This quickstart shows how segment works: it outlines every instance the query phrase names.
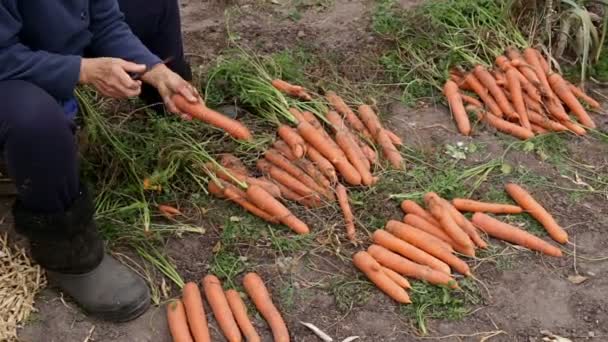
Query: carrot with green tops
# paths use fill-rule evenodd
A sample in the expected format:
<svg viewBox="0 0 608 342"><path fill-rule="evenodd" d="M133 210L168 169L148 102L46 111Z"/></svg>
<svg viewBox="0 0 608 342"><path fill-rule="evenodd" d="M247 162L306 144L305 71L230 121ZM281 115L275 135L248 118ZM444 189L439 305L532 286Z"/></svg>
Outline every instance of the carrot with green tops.
<svg viewBox="0 0 608 342"><path fill-rule="evenodd" d="M497 130L523 140L526 140L534 137L534 133L530 130L502 119L493 115L491 115L479 108L468 108L466 109L472 109L480 120L493 127Z"/></svg>
<svg viewBox="0 0 608 342"><path fill-rule="evenodd" d="M570 88L564 79L557 73L554 73L550 75L549 74L548 79L549 83L555 93L566 105L578 119L581 124L589 128L596 128L596 125L584 108L570 89Z"/></svg>
<svg viewBox="0 0 608 342"><path fill-rule="evenodd" d="M568 235L561 226L560 227L551 214L548 213L546 209L533 198L531 194L526 191L523 187L513 183L510 183L505 186L507 192L515 202L519 204L522 208L544 226L545 229L554 240L562 244L568 243Z"/></svg>
<svg viewBox="0 0 608 342"><path fill-rule="evenodd" d="M450 267L442 261L422 250L404 241L384 230L379 229L373 233L372 238L374 243L394 252L416 263L427 266L438 271L448 274L451 273Z"/></svg>
<svg viewBox="0 0 608 342"><path fill-rule="evenodd" d="M339 113L343 116L353 129L367 137L371 138L372 136L366 127L349 106L345 103L343 99L334 92L329 90L326 94L326 98L332 107Z"/></svg>
<svg viewBox="0 0 608 342"><path fill-rule="evenodd" d="M217 323L226 339L230 342L238 342L242 341L242 336L228 303L220 280L215 275L207 275L202 280L205 297L212 310Z"/></svg>
<svg viewBox="0 0 608 342"><path fill-rule="evenodd" d="M189 329L186 314L182 300L177 299L172 301L168 303L167 308L167 317L169 328L172 338L174 342L193 342L193 339Z"/></svg>
<svg viewBox="0 0 608 342"><path fill-rule="evenodd" d="M476 77L481 83L490 93L502 111L506 114L512 113L515 111L511 104L506 97L503 91L496 83L496 81L486 68L480 65L478 65L473 69L473 73Z"/></svg>
<svg viewBox="0 0 608 342"><path fill-rule="evenodd" d="M425 265L421 265L411 261L379 245L373 244L367 248L367 253L381 265L398 273L415 279L426 281L432 284L447 286L454 289L459 287L454 279L448 274L433 269Z"/></svg>
<svg viewBox="0 0 608 342"><path fill-rule="evenodd" d="M441 226L448 235L459 245L464 247L473 246L473 242L469 236L455 221L448 208L439 200L439 196L431 192L426 194L424 199L427 206L436 220L440 222Z"/></svg>
<svg viewBox="0 0 608 342"><path fill-rule="evenodd" d="M404 167L403 158L386 133L382 126L378 117L371 107L367 105L360 105L358 111L361 119L368 129L374 139L382 149L385 156L394 168L399 169L403 169Z"/></svg>
<svg viewBox="0 0 608 342"><path fill-rule="evenodd" d="M489 235L499 239L513 243L551 256L558 257L562 257L562 251L558 248L535 236L525 231L513 226L495 219L483 213L476 213L473 217L473 223L483 231Z"/></svg>
<svg viewBox="0 0 608 342"><path fill-rule="evenodd" d="M383 272L383 267L368 253L364 251L359 251L353 255L353 263L357 269L358 269L373 283L383 292L391 298L396 301L403 304L407 304L411 303L409 296L403 287L390 278L387 274Z"/></svg>
<svg viewBox="0 0 608 342"><path fill-rule="evenodd" d="M401 204L401 208L404 213L409 214L414 214L419 216L436 226L440 226L440 224L430 213L415 202L411 200L404 200Z"/></svg>
<svg viewBox="0 0 608 342"><path fill-rule="evenodd" d="M342 210L345 221L347 236L350 241L356 241L356 235L354 218L349 201L349 199L346 188L341 184L336 185L336 195L340 206Z"/></svg>
<svg viewBox="0 0 608 342"><path fill-rule="evenodd" d="M273 336L275 342L290 342L289 332L281 314L274 304L269 292L260 276L255 273L247 273L243 279L243 287L259 312L268 324L272 332Z"/></svg>
<svg viewBox="0 0 608 342"><path fill-rule="evenodd" d="M569 84L569 87L571 91L576 97L580 99L591 107L595 109L600 109L601 107L600 103L588 95L581 89L573 84Z"/></svg>
<svg viewBox="0 0 608 342"><path fill-rule="evenodd" d="M488 92L488 90L477 78L474 74L470 73L465 76L465 81L471 88L473 92L475 92L490 111L492 113L498 117L503 117L504 113L500 107Z"/></svg>
<svg viewBox="0 0 608 342"><path fill-rule="evenodd" d="M492 203L477 201L468 199L456 198L452 200L453 206L460 211L467 212L479 212L499 214L519 214L523 212L523 209L519 206L506 204Z"/></svg>
<svg viewBox="0 0 608 342"><path fill-rule="evenodd" d="M312 96L307 93L305 89L301 86L291 84L285 81L278 79L274 79L271 83L273 87L281 92L294 97L299 98L306 101L312 101Z"/></svg>
<svg viewBox="0 0 608 342"><path fill-rule="evenodd" d="M286 172L292 176L310 189L324 196L329 199L333 198L332 194L328 188L324 188L321 186L303 170L292 163L286 158L276 150L270 149L265 152L264 156L266 160L267 160L275 166Z"/></svg>
<svg viewBox="0 0 608 342"><path fill-rule="evenodd" d="M231 289L224 292L230 308L235 319L247 342L261 342L261 338L254 327L249 317L247 312L247 308L240 295L235 289Z"/></svg>
<svg viewBox="0 0 608 342"><path fill-rule="evenodd" d="M385 274L398 285L403 288L406 289L410 289L411 285L407 279L401 275L394 271L390 269L383 266L381 266L381 271Z"/></svg>
<svg viewBox="0 0 608 342"><path fill-rule="evenodd" d="M531 129L531 125L529 120L528 113L523 96L521 84L519 80L518 71L514 68L509 68L506 73L508 88L511 94L511 98L516 111L519 116L520 122L523 127L527 129Z"/></svg>
<svg viewBox="0 0 608 342"><path fill-rule="evenodd" d="M442 241L437 238L420 230L399 221L391 220L386 225L385 229L392 234L426 252L449 265L453 269L462 274L467 276L471 275L470 269L465 262L437 243L437 241Z"/></svg>
<svg viewBox="0 0 608 342"><path fill-rule="evenodd" d="M248 186L246 193L247 199L259 208L276 218L282 223L290 228L295 232L299 234L308 234L310 230L307 225L296 217L282 204L262 188L255 185Z"/></svg>
<svg viewBox="0 0 608 342"><path fill-rule="evenodd" d="M207 107L201 100L196 103L189 102L185 97L180 94L176 94L172 96L172 101L180 112L187 114L196 119L223 130L236 139L241 140L252 140L252 135L248 128L238 121L221 114Z"/></svg>
<svg viewBox="0 0 608 342"><path fill-rule="evenodd" d="M285 125L280 125L278 129L278 133L280 137L284 140L291 149L293 153L296 158L301 158L305 155L306 149L305 151L306 146L303 139L294 129L289 126Z"/></svg>
<svg viewBox="0 0 608 342"><path fill-rule="evenodd" d="M201 293L197 284L193 282L187 282L182 289L182 299L191 333L195 342L209 342L211 341L209 329L207 320L203 304Z"/></svg>
<svg viewBox="0 0 608 342"><path fill-rule="evenodd" d="M454 81L449 80L445 83L444 90L444 94L448 102L451 111L458 128L461 134L467 136L471 134L471 125L463 103L462 98L458 90L458 86Z"/></svg>
<svg viewBox="0 0 608 342"><path fill-rule="evenodd" d="M177 216L181 216L182 212L178 209L172 206L168 205L160 204L159 206L158 204L158 209L161 214L161 215L170 220L174 219L176 215Z"/></svg>

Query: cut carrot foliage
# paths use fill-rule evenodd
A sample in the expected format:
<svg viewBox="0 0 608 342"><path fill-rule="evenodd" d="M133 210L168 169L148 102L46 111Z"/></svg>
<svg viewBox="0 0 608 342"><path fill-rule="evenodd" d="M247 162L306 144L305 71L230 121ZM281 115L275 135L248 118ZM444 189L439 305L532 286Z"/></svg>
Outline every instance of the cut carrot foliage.
<svg viewBox="0 0 608 342"><path fill-rule="evenodd" d="M466 212L479 212L499 214L519 214L523 212L523 210L520 206L506 204L490 203L459 198L457 198L452 200L452 203L458 210Z"/></svg>
<svg viewBox="0 0 608 342"><path fill-rule="evenodd" d="M246 194L248 200L261 209L276 218L295 232L299 234L308 234L310 230L307 225L296 217L282 204L261 187L254 185L248 187Z"/></svg>
<svg viewBox="0 0 608 342"><path fill-rule="evenodd" d="M356 241L356 236L354 218L349 201L349 199L346 188L341 184L336 185L336 193L338 201L344 216L347 236L350 241Z"/></svg>
<svg viewBox="0 0 608 342"><path fill-rule="evenodd" d="M240 295L236 290L231 289L224 292L230 308L235 319L247 342L259 342L262 340L252 324L247 312L247 308Z"/></svg>
<svg viewBox="0 0 608 342"><path fill-rule="evenodd" d="M273 302L269 292L260 276L255 273L247 273L243 279L243 285L248 295L261 315L267 322L272 332L275 342L286 342L290 341L289 333L286 325L280 313Z"/></svg>
<svg viewBox="0 0 608 342"><path fill-rule="evenodd" d="M168 303L167 308L167 318L170 331L172 337L174 342L193 342L188 325L185 309L182 301L178 299L179 300L174 300Z"/></svg>
<svg viewBox="0 0 608 342"><path fill-rule="evenodd" d="M535 200L525 189L518 185L513 183L510 183L505 186L507 192L515 202L519 204L522 208L539 222L547 231L554 240L562 244L568 242L568 234L560 227L552 216L548 213L546 209Z"/></svg>
<svg viewBox="0 0 608 342"><path fill-rule="evenodd" d="M242 341L242 336L225 296L220 280L215 275L207 275L202 280L205 297L212 310L219 327L226 339L230 342Z"/></svg>
<svg viewBox="0 0 608 342"><path fill-rule="evenodd" d="M506 223L502 222L482 213L476 213L473 217L473 223L483 231L489 235L502 240L526 247L532 250L539 251L550 256L561 257L562 253L560 249L529 233Z"/></svg>
<svg viewBox="0 0 608 342"><path fill-rule="evenodd" d="M360 251L353 255L353 263L357 269L364 273L366 277L382 291L391 298L396 301L403 304L407 304L411 303L409 296L403 287L398 284L382 271L382 267L371 255L364 251Z"/></svg>
<svg viewBox="0 0 608 342"><path fill-rule="evenodd" d="M193 282L187 282L182 289L182 298L185 309L189 327L195 342L209 342L211 341L209 329L201 295L200 290L197 284Z"/></svg>
<svg viewBox="0 0 608 342"><path fill-rule="evenodd" d="M458 90L458 86L454 81L448 80L445 84L444 88L444 92L445 96L448 101L449 107L456 122L460 133L467 136L471 134L471 125L463 103L462 98Z"/></svg>
<svg viewBox="0 0 608 342"><path fill-rule="evenodd" d="M202 101L197 103L192 103L187 100L180 94L176 94L172 96L172 101L180 112L187 114L198 120L202 121L212 126L219 128L223 130L236 139L243 140L252 140L252 135L248 128L238 121L230 118L207 107L205 105Z"/></svg>

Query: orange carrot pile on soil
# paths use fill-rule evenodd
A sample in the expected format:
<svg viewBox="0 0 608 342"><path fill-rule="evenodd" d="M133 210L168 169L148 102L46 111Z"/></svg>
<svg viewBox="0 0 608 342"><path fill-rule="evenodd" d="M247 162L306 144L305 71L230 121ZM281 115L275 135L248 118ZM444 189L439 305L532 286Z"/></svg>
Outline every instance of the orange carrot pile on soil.
<svg viewBox="0 0 608 342"><path fill-rule="evenodd" d="M593 129L597 127L584 105L594 110L600 109L599 103L577 87L567 81L556 71L551 68L541 53L533 48L527 48L522 52L510 47L503 55L498 56L495 61L496 67L492 72L482 65L475 66L472 71L464 73L454 68L444 87L444 93L459 131L463 135L470 135L472 125L467 112L472 112L477 120L502 132L523 140L542 134L568 130L578 135L585 135L588 129Z"/></svg>

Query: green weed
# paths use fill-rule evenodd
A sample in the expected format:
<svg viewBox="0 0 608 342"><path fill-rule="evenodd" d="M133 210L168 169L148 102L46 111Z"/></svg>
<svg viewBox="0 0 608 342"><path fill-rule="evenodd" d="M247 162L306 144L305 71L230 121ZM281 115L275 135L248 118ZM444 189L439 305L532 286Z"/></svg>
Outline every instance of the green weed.
<svg viewBox="0 0 608 342"><path fill-rule="evenodd" d="M362 305L368 302L375 288L369 281L363 280L353 280L341 278L334 281L330 286L330 290L335 299L338 309L342 312L348 312L356 305Z"/></svg>

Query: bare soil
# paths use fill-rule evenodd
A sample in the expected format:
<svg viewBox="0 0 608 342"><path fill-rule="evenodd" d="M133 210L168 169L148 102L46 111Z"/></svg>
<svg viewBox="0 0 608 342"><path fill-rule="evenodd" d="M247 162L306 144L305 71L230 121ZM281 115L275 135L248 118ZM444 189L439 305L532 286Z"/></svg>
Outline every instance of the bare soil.
<svg viewBox="0 0 608 342"><path fill-rule="evenodd" d="M605 231L608 221L607 194L581 197L573 202L568 191L549 189L538 192L539 198L568 230L576 247L576 257L568 256L558 260L506 247L505 253L512 253L509 267L498 267L489 260L476 263L475 275L488 287L483 292L484 301L462 320L429 320L427 324L431 337L447 336L441 341L478 341L494 332L491 341L542 341L541 329L577 341L608 341L608 259L588 260L608 255L608 242ZM361 75L346 66L364 63L359 53L382 44L369 32L373 4L372 0L305 0L301 1L279 0L270 2L182 0L183 26L188 55L193 63L204 65L214 60L228 45L227 26L229 22L230 34L240 37L240 41L263 53L304 45L332 57L338 56L344 60L343 76L357 80ZM330 286L335 274L357 280L357 273L347 260L340 260L325 251L298 251L293 255L269 254L257 246L239 246L255 264L249 265L266 279L275 299L284 313L294 341L319 341L300 321L313 323L340 341L348 336L359 335L362 341L414 341L419 339L413 321L402 315L396 305L375 289L370 296L346 310L340 310ZM117 325L93 320L82 314L68 298L64 299L51 289L46 289L36 303L38 311L20 332L22 341L131 341L170 341L163 307L155 307L134 322ZM386 104L386 116L391 128L409 145L431 152L439 146L469 141L456 133L446 108L432 106L415 109L406 108L397 102ZM206 271L222 229L222 220L210 220L204 236L189 236L171 241L167 250L185 281L198 281ZM570 138L568 148L579 162L595 166L605 174L608 163L608 145L595 140ZM575 187L571 180L561 177L559 168L545 163L535 154L515 152L508 156L508 162L555 180L555 185L565 188ZM483 143L487 154L500 154L504 148L503 140L487 129L482 129L474 139ZM373 205L386 207L387 216L401 216L396 202L388 200ZM262 319L255 316L255 324L268 342L272 339ZM567 277L578 274L589 278L581 284L573 284ZM2 230L12 225L6 201L1 208L7 215ZM223 341L213 319L211 325L215 341ZM321 227L326 223L317 221L312 226L323 229L341 229L341 227ZM319 241L329 248L341 248L331 241ZM400 1L406 7L422 1ZM604 116L600 121L603 129L608 127ZM284 289L291 289L291 295L286 295ZM258 245L269 242L263 238Z"/></svg>

